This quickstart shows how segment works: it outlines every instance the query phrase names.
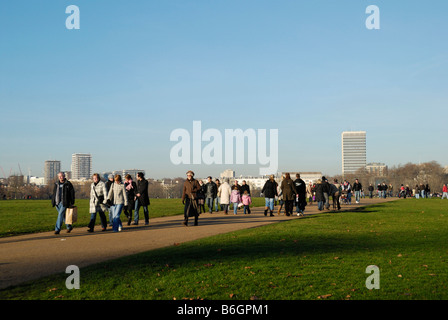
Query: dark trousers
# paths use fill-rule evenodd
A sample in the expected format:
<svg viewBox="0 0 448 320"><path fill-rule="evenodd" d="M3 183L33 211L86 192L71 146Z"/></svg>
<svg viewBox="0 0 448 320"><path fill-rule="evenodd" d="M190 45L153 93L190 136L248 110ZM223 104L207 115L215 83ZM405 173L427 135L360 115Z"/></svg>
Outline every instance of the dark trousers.
<svg viewBox="0 0 448 320"><path fill-rule="evenodd" d="M194 224L197 225L198 223L198 213L197 209L194 209L193 203L190 207L190 202L192 201L196 201L196 205L197 203L197 201L196 200L191 200L190 198L186 198L185 200L184 213L184 220L185 224L188 224L189 215L193 214L194 220L195 220ZM191 218L193 217L191 216L190 216ZM188 211L190 210L191 212Z"/></svg>
<svg viewBox="0 0 448 320"><path fill-rule="evenodd" d="M285 214L287 215L291 215L293 212L294 200L285 200Z"/></svg>
<svg viewBox="0 0 448 320"><path fill-rule="evenodd" d="M100 210L96 210L98 211L94 213L91 213L91 217L90 222L88 226L89 229L92 230L94 229L96 218L96 214L98 213L100 217L102 227L105 229L107 226L107 222L106 217L104 211Z"/></svg>

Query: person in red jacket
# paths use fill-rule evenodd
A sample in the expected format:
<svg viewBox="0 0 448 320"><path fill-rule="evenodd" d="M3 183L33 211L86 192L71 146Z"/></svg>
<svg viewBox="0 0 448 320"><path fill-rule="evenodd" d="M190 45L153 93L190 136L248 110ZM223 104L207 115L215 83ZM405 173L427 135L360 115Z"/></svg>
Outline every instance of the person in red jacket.
<svg viewBox="0 0 448 320"><path fill-rule="evenodd" d="M448 200L448 189L446 184L443 185L442 194L442 199L447 198Z"/></svg>

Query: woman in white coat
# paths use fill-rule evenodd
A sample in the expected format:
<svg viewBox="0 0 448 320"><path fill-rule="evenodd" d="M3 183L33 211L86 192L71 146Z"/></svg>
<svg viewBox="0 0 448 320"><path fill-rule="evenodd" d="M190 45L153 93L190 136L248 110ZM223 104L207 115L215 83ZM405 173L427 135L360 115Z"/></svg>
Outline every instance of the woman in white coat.
<svg viewBox="0 0 448 320"><path fill-rule="evenodd" d="M218 196L220 199L220 203L223 207L225 214L228 214L229 206L230 204L231 188L229 184L229 180L230 179L226 178L223 183L219 186L218 191Z"/></svg>
<svg viewBox="0 0 448 320"><path fill-rule="evenodd" d="M122 182L121 176L117 174L114 178L114 182L111 186L108 196L108 200L112 208L113 226L113 232L122 231L122 223L120 217L123 207L128 205L125 186Z"/></svg>
<svg viewBox="0 0 448 320"><path fill-rule="evenodd" d="M102 231L106 231L107 223L105 212L107 209L104 204L106 201L107 192L106 188L105 183L100 180L100 175L96 173L92 175L93 183L91 184L90 197L90 208L89 212L91 213L91 218L90 222L88 226L88 232L93 232L95 224L97 212L99 214L101 222L102 227Z"/></svg>

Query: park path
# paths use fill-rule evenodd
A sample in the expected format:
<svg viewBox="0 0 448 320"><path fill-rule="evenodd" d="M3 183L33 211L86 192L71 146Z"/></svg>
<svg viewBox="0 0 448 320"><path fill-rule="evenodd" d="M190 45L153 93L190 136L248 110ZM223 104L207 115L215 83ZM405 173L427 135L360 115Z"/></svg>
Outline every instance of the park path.
<svg viewBox="0 0 448 320"><path fill-rule="evenodd" d="M232 211L227 215L221 212L211 214L207 213L200 214L198 226L192 226L191 220L188 227L182 226L183 216L175 216L150 219L150 225L146 226L142 223L136 226L124 226L122 232L114 233L109 229L103 233L98 225L93 233L87 233L87 227L75 227L69 234L63 229L59 235L54 235L54 232L44 232L10 237L0 238L0 289L57 273L64 273L68 265L75 265L81 268L92 264L155 249L219 234L276 223L293 219L303 219L303 217L279 215L275 212L275 217L265 216L263 207L253 208L251 215L244 215L240 209L235 216ZM394 198L382 199L376 198L372 199L362 199L361 204L342 205L341 211L350 210L368 205L398 199ZM306 216L320 213L315 204L306 208Z"/></svg>

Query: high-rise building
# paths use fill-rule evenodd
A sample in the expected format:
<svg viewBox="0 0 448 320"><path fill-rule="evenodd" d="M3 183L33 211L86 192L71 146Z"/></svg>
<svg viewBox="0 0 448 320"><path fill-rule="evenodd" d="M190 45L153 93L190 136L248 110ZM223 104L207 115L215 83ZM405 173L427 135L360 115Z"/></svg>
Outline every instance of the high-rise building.
<svg viewBox="0 0 448 320"><path fill-rule="evenodd" d="M341 137L342 135L342 174L353 173L362 168L365 168L366 164L366 131L343 131Z"/></svg>
<svg viewBox="0 0 448 320"><path fill-rule="evenodd" d="M75 153L76 154L72 154L71 173L71 178L74 180L87 180L91 178L92 172L92 158L91 154L87 154Z"/></svg>
<svg viewBox="0 0 448 320"><path fill-rule="evenodd" d="M50 184L52 180L56 178L59 171L60 173L61 169L61 161L55 160L46 160L44 164L44 184Z"/></svg>

